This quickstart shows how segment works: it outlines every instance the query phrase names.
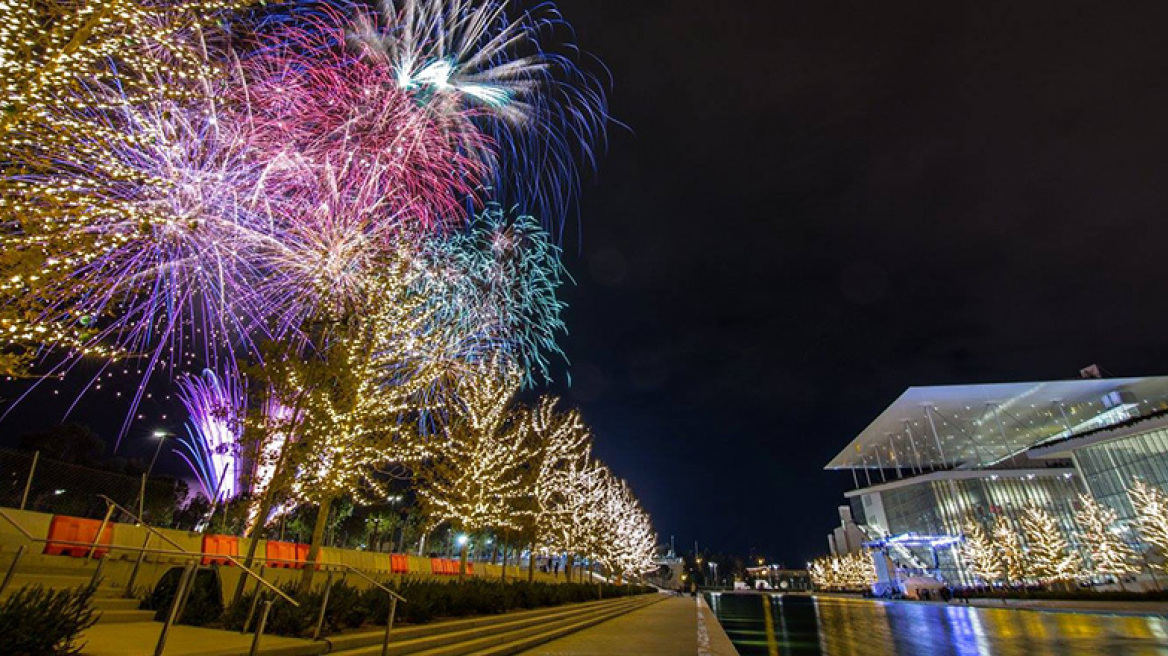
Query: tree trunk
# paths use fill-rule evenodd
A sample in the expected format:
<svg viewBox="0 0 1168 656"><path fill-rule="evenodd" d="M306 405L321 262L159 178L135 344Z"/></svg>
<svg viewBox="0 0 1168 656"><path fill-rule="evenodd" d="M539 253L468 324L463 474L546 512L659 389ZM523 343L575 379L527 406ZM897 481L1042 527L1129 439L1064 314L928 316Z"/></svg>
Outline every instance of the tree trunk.
<svg viewBox="0 0 1168 656"><path fill-rule="evenodd" d="M530 551L528 573L528 582L532 582L534 580L535 562L535 542L533 541L530 546Z"/></svg>
<svg viewBox="0 0 1168 656"><path fill-rule="evenodd" d="M507 557L507 543L504 541L502 544L502 558L501 577L501 581L505 583L506 581Z"/></svg>
<svg viewBox="0 0 1168 656"><path fill-rule="evenodd" d="M459 571L459 575L460 579L466 575L469 544L469 540L468 540L462 544L459 553L460 564Z"/></svg>
<svg viewBox="0 0 1168 656"><path fill-rule="evenodd" d="M298 587L299 592L306 593L310 590L313 577L316 567L316 562L319 558L322 543L330 512L333 496L325 496L321 501L313 530L307 562L302 572Z"/></svg>
<svg viewBox="0 0 1168 656"><path fill-rule="evenodd" d="M250 569L253 564L258 545L259 539L273 504L273 484L276 479L274 475L261 500L260 513L247 535L249 542L247 554L243 564ZM242 596L245 585L249 577L241 574L234 593L234 602L238 602Z"/></svg>
<svg viewBox="0 0 1168 656"><path fill-rule="evenodd" d="M572 574L574 563L574 559L573 554L567 553L565 556L565 579L568 583L572 582Z"/></svg>

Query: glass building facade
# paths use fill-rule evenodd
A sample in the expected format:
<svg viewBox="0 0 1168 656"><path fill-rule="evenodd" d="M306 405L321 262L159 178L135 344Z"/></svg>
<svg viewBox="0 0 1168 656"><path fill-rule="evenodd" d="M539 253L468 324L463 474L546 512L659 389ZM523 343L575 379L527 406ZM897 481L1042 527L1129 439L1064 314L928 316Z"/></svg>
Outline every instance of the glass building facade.
<svg viewBox="0 0 1168 656"><path fill-rule="evenodd" d="M1117 511L1121 521L1117 533L1129 527L1134 514L1126 492L1136 477L1168 493L1168 376L1157 377L1068 380L908 388L830 461L825 469L849 471L856 489L848 493L854 517L868 537L868 545L885 551L905 574L915 571L939 575L953 583L971 583L956 547L970 519L984 525L1005 521L1018 530L1023 512L1030 507L1044 508L1056 521L1070 544L1084 552L1074 518L1080 495L1086 493ZM1138 551L1147 548L1133 542Z"/></svg>
<svg viewBox="0 0 1168 656"><path fill-rule="evenodd" d="M1082 488L1072 470L1051 469L1028 471L1013 470L966 472L950 472L925 476L858 492L864 520L870 533L891 536L913 533L940 538L963 535L968 519L983 522L1005 520L1017 526L1024 508L1035 506L1042 508L1055 518L1072 544L1077 543L1074 527L1075 501ZM899 562L930 572L936 572L952 583L974 583L966 573L955 548L949 547L935 550L925 547L916 547L893 554Z"/></svg>
<svg viewBox="0 0 1168 656"><path fill-rule="evenodd" d="M1121 520L1133 519L1133 510L1126 493L1127 488L1135 478L1139 478L1168 492L1168 428L1159 428L1144 433L1095 444L1074 450L1074 456L1084 479L1094 497L1118 512Z"/></svg>

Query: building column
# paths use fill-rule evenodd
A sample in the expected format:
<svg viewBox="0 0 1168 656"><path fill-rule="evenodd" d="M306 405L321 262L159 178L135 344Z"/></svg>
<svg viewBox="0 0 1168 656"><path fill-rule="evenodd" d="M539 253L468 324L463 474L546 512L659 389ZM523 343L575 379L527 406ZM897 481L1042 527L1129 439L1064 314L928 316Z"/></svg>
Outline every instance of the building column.
<svg viewBox="0 0 1168 656"><path fill-rule="evenodd" d="M915 443L915 438L911 429L911 425L908 420L904 420L905 430L909 437L911 446L917 463L917 472L923 474L923 466L921 462L919 451Z"/></svg>
<svg viewBox="0 0 1168 656"><path fill-rule="evenodd" d="M924 407L926 417L933 435L942 461L946 460L942 445L932 414L930 406L926 405Z"/></svg>

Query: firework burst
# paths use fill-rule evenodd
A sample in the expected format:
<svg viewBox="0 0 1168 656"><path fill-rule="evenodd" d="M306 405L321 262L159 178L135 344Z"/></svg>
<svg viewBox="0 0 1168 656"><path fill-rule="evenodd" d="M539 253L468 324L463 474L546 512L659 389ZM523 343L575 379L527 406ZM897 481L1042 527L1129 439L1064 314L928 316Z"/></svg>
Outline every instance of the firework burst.
<svg viewBox="0 0 1168 656"><path fill-rule="evenodd" d="M349 39L364 60L375 62L390 70L397 86L445 121L462 146L493 172L492 191L496 200L561 224L579 188L578 162L595 165L595 148L604 141L608 105L599 80L578 65L570 28L552 3L543 3L528 11L513 11L506 1L434 0L381 0L379 13L357 10ZM481 132L490 136L485 149L471 137Z"/></svg>
<svg viewBox="0 0 1168 656"><path fill-rule="evenodd" d="M427 244L421 281L423 292L435 306L437 320L459 333L464 356L474 360L485 360L497 355L510 366L518 367L526 384L533 385L537 379L550 380L548 355L563 355L557 344L557 337L567 330L560 314L566 306L556 295L568 275L561 264L560 251L535 219L529 216L509 214L493 204L476 217L466 229Z"/></svg>
<svg viewBox="0 0 1168 656"><path fill-rule="evenodd" d="M191 469L206 497L214 502L233 498L240 492L242 463L239 451L246 405L246 394L237 376L229 375L221 380L212 370L205 370L201 376L185 375L178 380L179 398L188 412L187 437L178 439L183 450L178 452Z"/></svg>
<svg viewBox="0 0 1168 656"><path fill-rule="evenodd" d="M391 71L344 48L344 16L327 9L295 25L279 24L259 39L259 49L242 63L248 80L246 98L255 122L253 146L265 160L289 162L292 175L284 180L285 193L305 195L311 203L315 192L298 188L302 184L325 186L324 191L362 214L361 223L393 237L405 226L424 231L440 230L451 221L460 220L468 206L475 205L487 172L483 163L469 154L492 150L492 142L478 131L461 131L457 142L451 138L448 124L467 121L459 110L438 117L415 104L407 92L396 85ZM321 182L298 173L304 170L329 170L329 179Z"/></svg>

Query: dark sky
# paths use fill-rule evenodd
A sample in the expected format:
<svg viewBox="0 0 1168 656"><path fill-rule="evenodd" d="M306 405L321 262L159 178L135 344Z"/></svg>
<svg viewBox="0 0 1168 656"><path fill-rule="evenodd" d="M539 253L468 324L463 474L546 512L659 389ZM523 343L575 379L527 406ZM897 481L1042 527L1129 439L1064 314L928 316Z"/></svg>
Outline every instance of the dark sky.
<svg viewBox="0 0 1168 656"><path fill-rule="evenodd" d="M1062 378L1095 361L1113 375L1168 374L1166 328L1168 169L1167 3L1157 2L1002 1L910 2L625 0L561 0L560 5L581 43L612 71L612 113L630 129L615 128L597 180L583 193L580 235L565 244L578 286L568 291L573 387L565 393L595 427L598 454L634 486L664 537L742 553L751 549L794 565L821 553L850 475L822 471L822 466L907 386ZM5 443L24 425L47 419L36 399L0 428ZM163 411L147 402L148 419L130 433L127 452L149 452L149 422ZM109 412L118 405L96 393L88 412Z"/></svg>
<svg viewBox="0 0 1168 656"><path fill-rule="evenodd" d="M743 552L751 548L794 565L822 552L850 475L821 471L824 464L908 386L1075 377L1079 368L1096 361L1115 376L1168 372L1165 334L1167 258L1168 48L1163 44L1168 6L1160 2L913 2L622 0L561 0L581 45L604 61L613 75L612 112L632 130L615 129L597 183L584 192L581 248L570 245L575 277L566 349L573 362L574 397L596 429L598 453L641 494L663 537Z"/></svg>

